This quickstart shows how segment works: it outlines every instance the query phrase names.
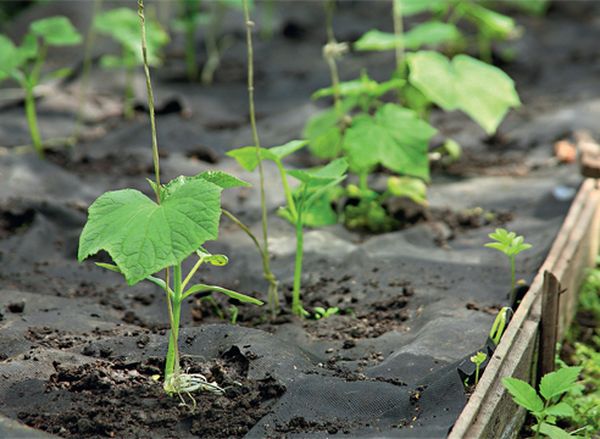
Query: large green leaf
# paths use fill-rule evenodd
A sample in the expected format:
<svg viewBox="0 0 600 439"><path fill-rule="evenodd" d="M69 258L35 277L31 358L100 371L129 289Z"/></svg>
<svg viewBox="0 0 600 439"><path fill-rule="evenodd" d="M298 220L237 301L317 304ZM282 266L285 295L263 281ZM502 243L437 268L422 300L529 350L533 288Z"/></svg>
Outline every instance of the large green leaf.
<svg viewBox="0 0 600 439"><path fill-rule="evenodd" d="M94 27L100 32L110 36L131 52L135 57L138 64L142 64L141 41L141 33L140 20L136 12L132 9L122 7L109 10L96 16L94 20ZM156 20L146 19L147 51L149 65L159 65L161 61L160 52L162 47L168 43L169 39L168 35Z"/></svg>
<svg viewBox="0 0 600 439"><path fill-rule="evenodd" d="M82 39L81 35L68 19L62 16L56 16L38 20L33 22L30 27L31 32L35 35L42 38L48 45L55 46L63 46L76 45L81 43Z"/></svg>
<svg viewBox="0 0 600 439"><path fill-rule="evenodd" d="M317 157L325 159L329 159L337 157L341 151L342 133L339 124L340 118L334 108L322 112L310 118L303 132L303 136L308 139L310 151Z"/></svg>
<svg viewBox="0 0 600 439"><path fill-rule="evenodd" d="M516 403L521 406L532 412L540 412L544 409L544 404L541 398L537 394L535 390L527 383L519 379L508 377L502 378L502 383L512 396Z"/></svg>
<svg viewBox="0 0 600 439"><path fill-rule="evenodd" d="M379 164L395 172L428 180L429 176L428 147L429 140L437 131L427 123L419 118L415 112L393 104L386 104L378 110L374 116L363 115L356 117L352 125L346 132L343 143L343 148L348 157L350 168L353 172L368 172Z"/></svg>
<svg viewBox="0 0 600 439"><path fill-rule="evenodd" d="M195 179L180 185L167 195L160 205L156 203L139 191L130 189L108 192L99 197L89 208L89 216L80 238L78 254L79 262L101 250L107 251L126 278L128 284L132 285L166 267L180 263L205 242L217 238L220 215L220 187L203 179Z"/></svg>
<svg viewBox="0 0 600 439"><path fill-rule="evenodd" d="M554 425L543 422L540 427L540 432L551 439L571 439L579 437L571 434L563 429ZM536 428L536 426L533 427Z"/></svg>
<svg viewBox="0 0 600 439"><path fill-rule="evenodd" d="M410 71L409 82L418 89L433 102L446 110L462 110L478 123L488 134L494 133L509 109L520 105L520 101L513 82L511 78L499 69L476 59L465 55L457 55L451 62L444 56L436 52L428 51L423 51L407 55Z"/></svg>
<svg viewBox="0 0 600 439"><path fill-rule="evenodd" d="M549 373L542 377L540 384L540 392L543 397L548 400L569 390L577 380L578 376L582 369L581 367L565 367L556 371Z"/></svg>
<svg viewBox="0 0 600 439"><path fill-rule="evenodd" d="M456 25L434 21L430 21L417 26L405 33L400 39L405 49L414 50L418 49L423 46L434 46L450 42L456 41L461 38L461 34ZM382 32L378 30L371 30L366 33L354 43L354 48L359 51L386 51L395 49L398 38L392 33Z"/></svg>
<svg viewBox="0 0 600 439"><path fill-rule="evenodd" d="M10 39L4 36L5 35L0 35L0 81L5 79L12 75L15 70L19 67L20 61L17 49Z"/></svg>

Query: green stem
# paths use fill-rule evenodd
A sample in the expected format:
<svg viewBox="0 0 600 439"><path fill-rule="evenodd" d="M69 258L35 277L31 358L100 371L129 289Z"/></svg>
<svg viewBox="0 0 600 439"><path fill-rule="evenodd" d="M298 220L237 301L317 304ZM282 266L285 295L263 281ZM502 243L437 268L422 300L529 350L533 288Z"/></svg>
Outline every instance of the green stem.
<svg viewBox="0 0 600 439"><path fill-rule="evenodd" d="M341 105L340 80L336 60L332 53L325 57L329 68L333 91L334 105L335 110L338 117L341 117ZM335 0L328 0L325 5L326 9L326 22L327 36L328 40L327 44L331 46L335 45L337 43L334 32L333 25L333 18L335 7Z"/></svg>
<svg viewBox="0 0 600 439"><path fill-rule="evenodd" d="M360 190L364 192L369 190L368 183L368 173L366 172L360 172L358 176L359 176L359 186Z"/></svg>
<svg viewBox="0 0 600 439"><path fill-rule="evenodd" d="M403 19L400 1L394 0L393 7L393 16L395 40L395 51L397 70L401 78L405 77L404 47L403 36Z"/></svg>
<svg viewBox="0 0 600 439"><path fill-rule="evenodd" d="M541 425L543 421L543 419L537 418L537 425L535 433L534 439L538 439L540 434L541 429ZM544 404L544 411L546 410L549 402L547 399Z"/></svg>
<svg viewBox="0 0 600 439"><path fill-rule="evenodd" d="M293 197L292 191L291 191L287 177L287 173L280 160L276 160L276 164L280 173L283 188L287 204L294 221L298 214Z"/></svg>
<svg viewBox="0 0 600 439"><path fill-rule="evenodd" d="M179 372L179 362L178 339L180 322L181 306L183 300L182 291L182 285L181 264L178 264L173 267L173 288L174 296L172 302L171 335L170 335L165 367L165 380L171 375Z"/></svg>
<svg viewBox="0 0 600 439"><path fill-rule="evenodd" d="M300 201L296 218L296 249L294 275L292 297L292 313L300 317L304 317L305 312L303 308L300 296L303 259L303 227L302 212L304 204L306 198L307 186L305 185Z"/></svg>
<svg viewBox="0 0 600 439"><path fill-rule="evenodd" d="M491 45L491 40L488 36L481 32L478 37L478 45L481 59L487 63L491 65L493 61Z"/></svg>
<svg viewBox="0 0 600 439"><path fill-rule="evenodd" d="M185 22L186 39L185 44L185 53L187 76L190 81L195 81L198 76L198 69L196 55L195 37L196 33L195 21L195 17L198 12L189 7L185 1L182 4L182 18Z"/></svg>
<svg viewBox="0 0 600 439"><path fill-rule="evenodd" d="M516 294L515 290L516 286L516 275L515 260L515 256L511 256L509 257L511 268L511 288L510 292L511 296L511 305L513 305L516 298Z"/></svg>
<svg viewBox="0 0 600 439"><path fill-rule="evenodd" d="M221 22L224 14L224 6L219 2L213 2L213 10L212 19L205 37L205 42L207 53L207 60L203 68L201 78L203 84L207 85L213 83L214 74L220 63L220 56L219 45L217 39L217 32L221 26Z"/></svg>
<svg viewBox="0 0 600 439"><path fill-rule="evenodd" d="M147 53L146 32L143 0L138 0L138 14L140 18L142 33L142 55L146 82L148 106L151 126L152 142L153 162L155 174L155 193L158 205L160 203L160 190L161 186L160 177L160 170L158 146L156 125L155 116L154 98L150 75Z"/></svg>
<svg viewBox="0 0 600 439"><path fill-rule="evenodd" d="M38 127L36 110L35 105L35 98L33 92L33 87L30 83L25 86L26 97L25 95L25 105L26 115L31 137L32 143L34 147L40 158L44 158L44 149Z"/></svg>
<svg viewBox="0 0 600 439"><path fill-rule="evenodd" d="M480 366L479 364L476 365L475 378L475 385L477 386L479 380L479 376Z"/></svg>
<svg viewBox="0 0 600 439"><path fill-rule="evenodd" d="M263 6L263 24L262 28L261 33L262 38L268 40L272 38L274 30L274 0L266 0Z"/></svg>
<svg viewBox="0 0 600 439"><path fill-rule="evenodd" d="M300 213L298 216L296 223L296 249L295 262L293 286L292 299L292 313L300 317L303 317L304 313L300 296L301 282L303 259L303 227Z"/></svg>
<svg viewBox="0 0 600 439"><path fill-rule="evenodd" d="M277 282L272 273L270 266L270 255L268 243L268 225L266 200L264 178L264 172L260 152L261 146L257 128L254 98L254 56L252 38L252 31L254 24L250 18L248 0L243 0L244 18L246 25L247 57L248 59L248 79L247 83L250 121L252 133L258 164L260 187L261 211L261 218L263 239L262 250L264 273L265 277L271 276L270 285L268 294L269 306L274 316L279 307L279 300L277 288Z"/></svg>
<svg viewBox="0 0 600 439"><path fill-rule="evenodd" d="M80 87L78 91L78 106L76 123L73 133L73 137L75 142L80 135L83 124L83 108L86 98L92 64L92 50L94 46L96 33L96 29L93 23L97 14L100 10L102 5L102 0L94 0L91 21L86 37L81 80Z"/></svg>

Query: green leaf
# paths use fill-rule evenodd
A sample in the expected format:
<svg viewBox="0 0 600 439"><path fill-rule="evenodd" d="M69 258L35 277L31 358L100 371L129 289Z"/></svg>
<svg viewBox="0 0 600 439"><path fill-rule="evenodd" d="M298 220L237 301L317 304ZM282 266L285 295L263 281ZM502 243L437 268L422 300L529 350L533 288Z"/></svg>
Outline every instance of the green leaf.
<svg viewBox="0 0 600 439"><path fill-rule="evenodd" d="M567 391L575 384L582 369L581 367L565 367L547 374L540 380L540 392L543 397L548 400Z"/></svg>
<svg viewBox="0 0 600 439"><path fill-rule="evenodd" d="M62 79L67 77L72 73L72 69L68 67L64 67L66 68L61 68L49 73L45 75L45 78L50 79Z"/></svg>
<svg viewBox="0 0 600 439"><path fill-rule="evenodd" d="M323 186L344 176L348 168L348 164L346 158L340 158L331 162L323 167L312 170L289 170L288 174L304 183L313 186Z"/></svg>
<svg viewBox="0 0 600 439"><path fill-rule="evenodd" d="M214 255L209 253L203 249L201 249L196 251L196 254L202 259L204 263L208 263L214 266L224 266L228 264L229 260L227 256L222 254L218 254Z"/></svg>
<svg viewBox="0 0 600 439"><path fill-rule="evenodd" d="M340 119L335 109L332 108L312 116L305 127L303 133L303 137L307 138L309 143L309 149L316 157L324 159L330 159L339 156L341 150L342 140L342 133L339 124Z"/></svg>
<svg viewBox="0 0 600 439"><path fill-rule="evenodd" d="M416 50L424 46L435 46L460 40L462 36L456 25L434 21L429 21L413 28L404 34L404 45L406 49Z"/></svg>
<svg viewBox="0 0 600 439"><path fill-rule="evenodd" d="M36 58L38 53L38 45L37 38L33 33L28 33L24 38L21 44L18 49L19 64L21 65L27 61L31 60Z"/></svg>
<svg viewBox="0 0 600 439"><path fill-rule="evenodd" d="M443 145L443 148L451 159L454 160L458 160L462 154L462 149L460 145L455 140L451 139L446 139L446 140Z"/></svg>
<svg viewBox="0 0 600 439"><path fill-rule="evenodd" d="M118 42L129 51L138 65L142 65L141 38L141 33L140 20L136 12L132 9L122 7L109 10L97 15L94 20L94 26L99 32L110 36ZM161 62L160 50L168 43L169 39L168 35L156 20L146 18L147 40L147 49L148 61L150 65L159 65ZM129 65L131 61L122 59L121 65ZM110 65L117 66L116 62Z"/></svg>
<svg viewBox="0 0 600 439"><path fill-rule="evenodd" d="M241 167L250 172L252 172L258 165L259 160L269 160L278 161L304 147L308 142L304 140L294 140L282 145L269 148L260 148L258 156L257 155L255 146L247 146L228 151L227 155L235 159Z"/></svg>
<svg viewBox="0 0 600 439"><path fill-rule="evenodd" d="M557 404L549 407L544 411L545 416L546 415L560 417L570 417L574 416L574 411L571 406L564 402L561 402Z"/></svg>
<svg viewBox="0 0 600 439"><path fill-rule="evenodd" d="M488 235L488 236L497 242L488 243L483 246L498 250L510 257L518 255L522 251L530 249L532 245L524 242L524 236L517 236L515 232L510 232L505 229L499 228L495 230L495 232Z"/></svg>
<svg viewBox="0 0 600 439"><path fill-rule="evenodd" d="M249 187L250 184L230 174L220 171L205 171L195 176L180 176L170 181L168 184L164 185L161 191L161 201L167 197L180 187L192 181L199 180L207 181L214 184L222 189L227 189L237 187ZM155 184L152 180L148 180L150 183L154 191L155 189Z"/></svg>
<svg viewBox="0 0 600 439"><path fill-rule="evenodd" d="M16 69L20 66L21 60L18 55L17 49L10 39L3 35L0 35L0 81L5 79L11 76Z"/></svg>
<svg viewBox="0 0 600 439"><path fill-rule="evenodd" d="M81 35L68 19L68 18L61 16L56 16L38 20L31 23L30 28L31 32L35 35L42 38L49 46L67 46L80 44L82 40Z"/></svg>
<svg viewBox="0 0 600 439"><path fill-rule="evenodd" d="M220 198L221 188L202 179L195 179L179 186L166 196L163 202L159 205L137 190L128 189L104 193L89 207L89 216L80 238L78 256L80 262L101 250L107 251L124 275L129 285L133 285L150 275L166 267L179 264L206 241L217 238L220 215Z"/></svg>
<svg viewBox="0 0 600 439"><path fill-rule="evenodd" d="M395 34L376 30L371 30L367 32L354 43L355 50L360 51L385 51L394 50L399 41L406 50L416 50L424 46L437 46L443 44L460 40L462 36L456 25L434 21L430 21L414 27L398 39Z"/></svg>
<svg viewBox="0 0 600 439"><path fill-rule="evenodd" d="M410 177L389 177L387 183L388 191L393 195L399 197L405 197L410 199L416 203L423 205L427 203L427 186L422 180Z"/></svg>
<svg viewBox="0 0 600 439"><path fill-rule="evenodd" d="M196 284L188 289L184 294L184 298L196 293L210 291L218 292L244 303L248 303L261 306L265 303L260 300L238 292L221 287L213 285L200 284Z"/></svg>
<svg viewBox="0 0 600 439"><path fill-rule="evenodd" d="M571 439L577 437L577 436L572 435L566 431L559 427L543 422L541 425L540 430L541 433L553 439Z"/></svg>
<svg viewBox="0 0 600 439"><path fill-rule="evenodd" d="M386 104L379 108L374 116L362 115L355 118L353 124L346 132L343 143L343 148L347 155L351 171L358 173L371 171L378 163L398 173L429 180L428 142L437 131L427 123L419 118L415 112L393 104Z"/></svg>
<svg viewBox="0 0 600 439"><path fill-rule="evenodd" d="M460 10L462 11L466 18L476 23L481 32L492 37L505 39L517 35L517 27L515 21L510 17L491 10L478 4L465 2L459 5Z"/></svg>
<svg viewBox="0 0 600 439"><path fill-rule="evenodd" d="M476 365L480 365L487 359L487 355L484 353L480 351L474 355L470 357L470 361Z"/></svg>
<svg viewBox="0 0 600 439"><path fill-rule="evenodd" d="M409 81L433 102L445 110L449 111L458 109L466 113L474 120L489 134L494 133L510 108L520 107L520 101L513 82L511 78L499 69L476 59L465 55L457 55L451 62L444 56L436 52L428 51L423 51L407 55L407 60L410 68Z"/></svg>
<svg viewBox="0 0 600 439"><path fill-rule="evenodd" d="M549 3L548 0L508 0L508 2L517 6L523 10L531 14L536 15L542 15L545 13Z"/></svg>
<svg viewBox="0 0 600 439"><path fill-rule="evenodd" d="M235 176L222 171L216 170L205 171L190 179L202 179L206 181L210 182L224 189L228 189L238 187L250 187L251 184Z"/></svg>
<svg viewBox="0 0 600 439"><path fill-rule="evenodd" d="M401 12L403 16L408 16L418 14L424 12L435 12L442 11L447 8L448 0L393 0L399 3Z"/></svg>
<svg viewBox="0 0 600 439"><path fill-rule="evenodd" d="M504 386L512 396L515 403L523 407L532 412L540 412L544 409L544 404L541 398L537 394L535 390L527 383L519 379L508 377L501 379Z"/></svg>

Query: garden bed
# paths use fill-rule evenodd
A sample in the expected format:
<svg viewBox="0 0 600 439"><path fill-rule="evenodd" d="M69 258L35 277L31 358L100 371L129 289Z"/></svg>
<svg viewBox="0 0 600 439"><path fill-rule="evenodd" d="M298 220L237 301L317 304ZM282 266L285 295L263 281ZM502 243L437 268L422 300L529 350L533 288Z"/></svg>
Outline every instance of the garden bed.
<svg viewBox="0 0 600 439"><path fill-rule="evenodd" d="M535 247L521 257L518 275L533 286L514 321L528 322L535 293L540 287L538 269L547 268L550 249L566 239L559 231L581 180L574 165L559 165L553 158L553 143L581 128L596 128L598 87L592 80L587 57L595 53L594 22L580 23L590 7L560 4L544 18L544 27L527 17L528 31L517 47L522 55L510 66L525 103L524 109L509 117L497 138L487 138L477 126L459 114L433 115L442 131L452 134L465 147L465 157L453 167L435 170L429 194L430 212L414 214L402 229L379 235L348 231L341 224L306 233L303 297L306 308L339 306L343 314L314 321L283 314L272 322L264 309L241 305L237 325L228 324L228 301L218 299L225 321L206 300L188 299L182 318L181 346L184 369L204 374L226 389L226 395L195 394L197 406L180 407L152 377L162 372L168 324L163 290L146 283L127 288L119 275L76 260L78 238L91 201L107 190L133 186L150 194L143 179L153 174L141 75L136 89L139 103L137 118L127 122L113 114L119 107L118 78L96 69L93 74L94 93L86 127L87 142L50 154L46 162L17 148L29 140L20 105L5 105L1 111L0 142L4 148L0 157L0 435L31 437L34 433L14 425L10 419L61 437L323 437L336 434L366 437L445 437L468 401L456 366L484 344L497 310L507 304L508 269L495 253L482 247L495 227L503 225L524 235ZM261 229L256 176L242 171L224 152L249 143L251 136L246 120L245 55L239 15L225 24L236 36L210 89L184 82L182 63L172 48L172 60L154 77L163 173L168 178L217 168L240 176L255 186L224 193L223 205L257 230ZM307 117L318 108L306 98L329 80L320 50L324 35L320 8L291 4L279 15L275 39L257 43L257 105L264 144L279 144L299 134ZM245 234L223 219L218 243L208 243L208 250L229 255L228 268L210 267L203 272L203 280L264 298L266 287L256 250ZM279 276L289 309L294 253L293 228L274 213L285 199L275 186L276 168L266 165L273 271ZM77 76L40 101L40 126L47 137L67 136L71 129ZM339 40L350 40L371 27L387 28L385 5L357 2L339 9ZM373 77L389 77L391 56L351 54L342 64L345 76L354 77L366 64ZM59 6L79 24L86 22L86 10L73 1ZM43 5L27 11L22 21L48 13ZM487 371L470 405L492 381ZM291 165L304 166L316 163L302 154ZM77 63L79 54L66 51L56 55ZM551 61L540 54L549 47L557 54ZM514 339L514 327L502 343ZM535 334L535 321L524 333ZM545 69L553 69L555 76L545 77ZM522 351L531 355L531 342Z"/></svg>

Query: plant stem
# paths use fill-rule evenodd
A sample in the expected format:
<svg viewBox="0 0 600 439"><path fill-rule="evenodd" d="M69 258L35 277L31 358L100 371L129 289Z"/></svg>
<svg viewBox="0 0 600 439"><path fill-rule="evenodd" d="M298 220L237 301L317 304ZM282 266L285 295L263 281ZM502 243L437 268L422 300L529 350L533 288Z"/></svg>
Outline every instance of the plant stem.
<svg viewBox="0 0 600 439"><path fill-rule="evenodd" d="M263 5L263 25L261 30L261 34L262 38L267 39L267 40L272 38L274 30L273 18L274 14L274 0L266 0Z"/></svg>
<svg viewBox="0 0 600 439"><path fill-rule="evenodd" d="M212 83L215 72L220 63L220 54L219 45L217 39L217 32L221 26L224 10L224 6L219 2L213 2L213 15L206 34L205 41L207 53L207 60L203 69L201 77L203 84L207 85Z"/></svg>
<svg viewBox="0 0 600 439"><path fill-rule="evenodd" d="M258 166L260 185L261 211L262 230L263 236L262 253L264 272L264 276L269 282L268 300L272 314L275 315L279 307L279 300L277 288L277 282L270 268L270 255L268 243L268 225L263 166L260 154L261 146L257 128L256 119L254 97L254 56L252 40L252 31L254 24L250 19L248 0L243 0L244 17L246 25L247 55L248 59L248 79L247 83L249 106L249 113L253 139L258 161Z"/></svg>
<svg viewBox="0 0 600 439"><path fill-rule="evenodd" d="M188 3L184 0L181 3L181 16L185 23L185 53L187 76L190 81L195 81L198 76L198 69L196 57L195 36L196 35L195 18L196 14L198 14L198 10L192 10L193 3L188 5Z"/></svg>
<svg viewBox="0 0 600 439"><path fill-rule="evenodd" d="M335 110L338 117L341 117L341 109L340 80L335 57L332 53L326 54L325 57L329 68L333 91L334 105ZM327 44L331 47L338 43L336 42L333 26L333 18L335 7L335 0L328 0L325 5L326 11Z"/></svg>
<svg viewBox="0 0 600 439"><path fill-rule="evenodd" d="M359 187L361 191L368 191L368 173L366 172L360 172L358 176L359 176Z"/></svg>
<svg viewBox="0 0 600 439"><path fill-rule="evenodd" d="M181 309L181 305L183 300L182 295L182 285L181 264L178 264L173 267L173 288L174 296L172 302L171 335L169 339L169 343L168 348L165 366L165 380L171 375L179 372L179 361L178 340Z"/></svg>
<svg viewBox="0 0 600 439"><path fill-rule="evenodd" d="M33 92L33 87L30 83L25 86L26 97L25 95L25 105L26 115L31 137L32 143L34 147L40 158L44 158L44 148L42 143L37 121L37 117L35 105L35 100Z"/></svg>
<svg viewBox="0 0 600 439"><path fill-rule="evenodd" d="M509 257L511 268L511 288L510 292L511 296L511 306L514 305L514 302L516 298L515 287L516 289L516 274L515 261L515 257L514 255Z"/></svg>
<svg viewBox="0 0 600 439"><path fill-rule="evenodd" d="M300 211L297 216L296 225L296 249L295 262L293 286L292 299L292 313L300 317L303 317L304 311L300 297L301 282L303 258L303 232L302 215Z"/></svg>
<svg viewBox="0 0 600 439"><path fill-rule="evenodd" d="M143 0L138 0L138 13L141 22L142 36L142 54L146 83L148 104L151 126L152 142L153 162L155 174L155 193L158 205L160 203L160 189L161 185L160 178L160 170L158 146L155 116L154 98L150 75L147 53L146 32Z"/></svg>
<svg viewBox="0 0 600 439"><path fill-rule="evenodd" d="M478 364L476 365L475 378L475 385L477 386L479 379L480 365Z"/></svg>
<svg viewBox="0 0 600 439"><path fill-rule="evenodd" d="M83 107L85 103L89 84L89 80L92 64L92 48L93 50L96 34L96 30L93 24L96 16L100 10L102 5L102 0L94 0L90 25L86 37L80 86L78 92L78 104L76 124L73 133L73 137L75 142L80 135L83 124Z"/></svg>
<svg viewBox="0 0 600 439"><path fill-rule="evenodd" d="M276 160L276 164L279 170L286 199L287 204L291 214L294 221L298 214L293 197L292 191L291 191L287 177L287 173L280 160Z"/></svg>
<svg viewBox="0 0 600 439"><path fill-rule="evenodd" d="M405 78L404 48L403 35L403 19L401 7L401 4L399 0L393 0L393 16L395 40L395 54L396 58L397 70L401 78Z"/></svg>

